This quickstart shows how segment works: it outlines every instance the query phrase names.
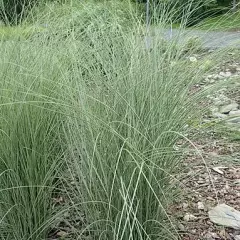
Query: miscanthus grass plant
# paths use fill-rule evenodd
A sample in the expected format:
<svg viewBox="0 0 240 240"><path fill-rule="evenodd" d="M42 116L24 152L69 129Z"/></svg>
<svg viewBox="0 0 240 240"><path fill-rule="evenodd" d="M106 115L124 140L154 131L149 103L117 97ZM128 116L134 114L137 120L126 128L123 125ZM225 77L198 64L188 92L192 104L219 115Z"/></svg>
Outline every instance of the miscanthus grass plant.
<svg viewBox="0 0 240 240"><path fill-rule="evenodd" d="M71 183L69 196L78 211L85 213L87 225L78 234L78 240L89 235L94 239L177 239L177 233L166 210L174 195L174 187L171 183L174 174L179 170L179 153L173 148L186 129L187 122L193 115L197 115L198 96L189 95L189 89L193 83L199 81L203 71L183 56L183 50L177 47L174 39L168 42L164 41L160 35L151 40L150 48L146 49L144 38L140 38L141 32L137 22L133 32L126 30L117 22L115 17L109 22L97 14L93 21L85 23L82 34L74 36L75 40L74 46L70 47L68 55L71 60L70 77L67 84L69 91L68 95L74 96L70 102L71 110L63 127L66 136L67 148L65 160L70 171L69 177L66 182ZM166 26L162 20L162 27Z"/></svg>
<svg viewBox="0 0 240 240"><path fill-rule="evenodd" d="M1 141L0 168L0 239L44 239L43 236L46 236L46 223L50 220L52 211L50 205L52 192L56 182L56 177L61 170L62 161L61 158L63 149L60 144L61 133L60 128L62 119L59 116L59 110L55 103L59 93L58 80L61 74L57 72L56 68L60 68L56 60L56 56L54 52L50 53L50 46L46 48L37 43L11 41L7 42L1 42L0 76L1 80L0 87L1 91L0 114L1 115L0 130Z"/></svg>
<svg viewBox="0 0 240 240"><path fill-rule="evenodd" d="M135 10L111 3L100 5L89 3L78 5L63 5L60 12L64 13L64 7L70 15L58 14L54 17L48 13L35 21L48 21L48 30L31 36L25 41L2 41L0 49L0 89L1 93L0 112L1 116L0 129L0 187L0 239L45 240L50 227L59 216L51 206L51 199L55 188L65 188L64 196L72 209L79 215L84 214L84 225L75 231L74 239L134 240L161 239L177 239L178 235L171 218L167 213L167 208L176 194L176 186L172 184L175 175L180 169L181 154L175 148L177 141L185 134L187 121L198 114L198 103L201 96L188 94L190 87L202 77L203 69L190 62L181 47L176 46L176 40L164 41L161 35L156 35L147 49L142 36L142 27L135 14ZM158 27L164 27L164 21Z"/></svg>

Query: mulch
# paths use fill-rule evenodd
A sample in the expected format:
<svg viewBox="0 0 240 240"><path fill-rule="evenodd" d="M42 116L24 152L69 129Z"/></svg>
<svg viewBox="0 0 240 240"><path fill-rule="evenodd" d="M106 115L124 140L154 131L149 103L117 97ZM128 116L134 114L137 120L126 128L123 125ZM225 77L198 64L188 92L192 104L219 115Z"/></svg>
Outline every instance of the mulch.
<svg viewBox="0 0 240 240"><path fill-rule="evenodd" d="M179 234L179 238L182 240L234 240L236 235L240 235L240 231L217 225L211 222L208 216L208 211L219 204L224 203L240 211L240 143L239 139L235 141L231 141L226 135L216 134L214 129L204 129L206 130L195 129L189 138L192 142L187 144L188 150L183 162L185 171L178 175L179 184L183 190L182 197L169 207L168 212L178 222L177 227ZM229 91L228 95L237 102L239 102L239 89L234 89ZM179 143L182 144L185 148L187 143ZM225 128L226 133L229 130Z"/></svg>
<svg viewBox="0 0 240 240"><path fill-rule="evenodd" d="M179 233L182 240L197 240L204 239L208 240L221 239L234 239L234 236L240 233L231 229L218 226L211 222L208 216L208 211L217 204L224 203L240 211L240 156L237 155L240 149L240 143L226 143L224 139L214 141L210 141L207 137L205 144L202 138L200 142L194 142L194 145L198 148L199 154L189 154L185 160L186 171L180 176L181 184L184 190L181 202L174 203L170 208L173 215L177 216L179 224ZM194 218L186 221L186 215L194 216Z"/></svg>

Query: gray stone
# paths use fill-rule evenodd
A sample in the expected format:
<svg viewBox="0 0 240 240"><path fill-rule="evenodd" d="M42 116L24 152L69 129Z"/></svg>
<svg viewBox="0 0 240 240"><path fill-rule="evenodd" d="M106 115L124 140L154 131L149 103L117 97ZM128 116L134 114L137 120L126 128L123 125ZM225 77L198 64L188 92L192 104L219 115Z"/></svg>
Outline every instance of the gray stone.
<svg viewBox="0 0 240 240"><path fill-rule="evenodd" d="M233 116L238 115L236 116L240 116L240 110L234 110L236 111L231 111L230 110L229 115Z"/></svg>
<svg viewBox="0 0 240 240"><path fill-rule="evenodd" d="M235 237L234 235L234 240L240 240L240 235L236 235Z"/></svg>
<svg viewBox="0 0 240 240"><path fill-rule="evenodd" d="M232 103L232 100L223 94L221 93L224 90L221 90L221 92L220 91L218 91L216 96L212 97L210 97L210 98L215 106L219 106L219 107L221 106L228 105Z"/></svg>
<svg viewBox="0 0 240 240"><path fill-rule="evenodd" d="M240 124L240 116L232 118L231 118L226 121L230 124Z"/></svg>
<svg viewBox="0 0 240 240"><path fill-rule="evenodd" d="M240 223L239 225L240 216L240 212L233 208L225 204L220 204L218 205L208 212L209 217L212 222L223 226L232 228L237 230L240 229Z"/></svg>
<svg viewBox="0 0 240 240"><path fill-rule="evenodd" d="M204 210L205 208L203 203L202 202L198 202L197 205L199 210Z"/></svg>
<svg viewBox="0 0 240 240"><path fill-rule="evenodd" d="M224 72L220 72L219 75L221 76L225 76L225 73Z"/></svg>
<svg viewBox="0 0 240 240"><path fill-rule="evenodd" d="M216 80L212 79L210 80L209 81L210 85L211 84L215 83L215 81Z"/></svg>
<svg viewBox="0 0 240 240"><path fill-rule="evenodd" d="M228 115L217 112L215 112L211 115L213 115L213 117L221 119L228 117L226 116Z"/></svg>
<svg viewBox="0 0 240 240"><path fill-rule="evenodd" d="M226 73L225 71L225 76L228 77L229 77L233 74L229 71L227 71Z"/></svg>
<svg viewBox="0 0 240 240"><path fill-rule="evenodd" d="M179 226L179 230L184 231L186 230L183 224L180 223L178 226Z"/></svg>
<svg viewBox="0 0 240 240"><path fill-rule="evenodd" d="M227 114L231 111L234 111L238 110L238 106L239 106L237 103L234 103L226 105L222 107L221 106L220 113Z"/></svg>
<svg viewBox="0 0 240 240"><path fill-rule="evenodd" d="M225 106L230 104L231 102L231 100L226 98L225 99L223 98L215 98L213 101L213 102L215 106L220 106L218 107L223 106Z"/></svg>
<svg viewBox="0 0 240 240"><path fill-rule="evenodd" d="M233 74L229 71L225 72L221 72L218 74L222 77L229 77Z"/></svg>
<svg viewBox="0 0 240 240"><path fill-rule="evenodd" d="M196 221L197 219L198 218L193 215L189 213L186 213L183 219L185 219L183 220L187 222L192 221Z"/></svg>

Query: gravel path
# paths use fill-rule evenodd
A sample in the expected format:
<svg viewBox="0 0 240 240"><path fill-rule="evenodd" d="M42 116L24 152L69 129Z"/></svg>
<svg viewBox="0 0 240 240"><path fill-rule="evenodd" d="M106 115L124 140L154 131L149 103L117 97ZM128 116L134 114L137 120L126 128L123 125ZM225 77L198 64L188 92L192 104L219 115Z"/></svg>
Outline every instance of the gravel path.
<svg viewBox="0 0 240 240"><path fill-rule="evenodd" d="M240 32L236 32L216 31L192 30L185 30L173 29L172 32L169 28L169 30L162 30L156 29L154 30L155 34L161 34L163 35L165 39L172 39L177 38L182 39L179 41L185 41L190 38L193 37L198 37L201 39L204 48L213 49L218 48L231 47L240 48Z"/></svg>

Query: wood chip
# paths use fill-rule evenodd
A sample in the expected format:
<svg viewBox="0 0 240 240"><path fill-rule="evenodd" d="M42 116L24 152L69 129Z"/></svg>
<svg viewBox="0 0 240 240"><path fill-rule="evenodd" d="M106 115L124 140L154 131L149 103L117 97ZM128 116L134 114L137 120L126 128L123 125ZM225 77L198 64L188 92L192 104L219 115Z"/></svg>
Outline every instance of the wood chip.
<svg viewBox="0 0 240 240"><path fill-rule="evenodd" d="M219 169L226 169L229 167L213 167L212 169L216 172L222 175L225 173L221 170Z"/></svg>

